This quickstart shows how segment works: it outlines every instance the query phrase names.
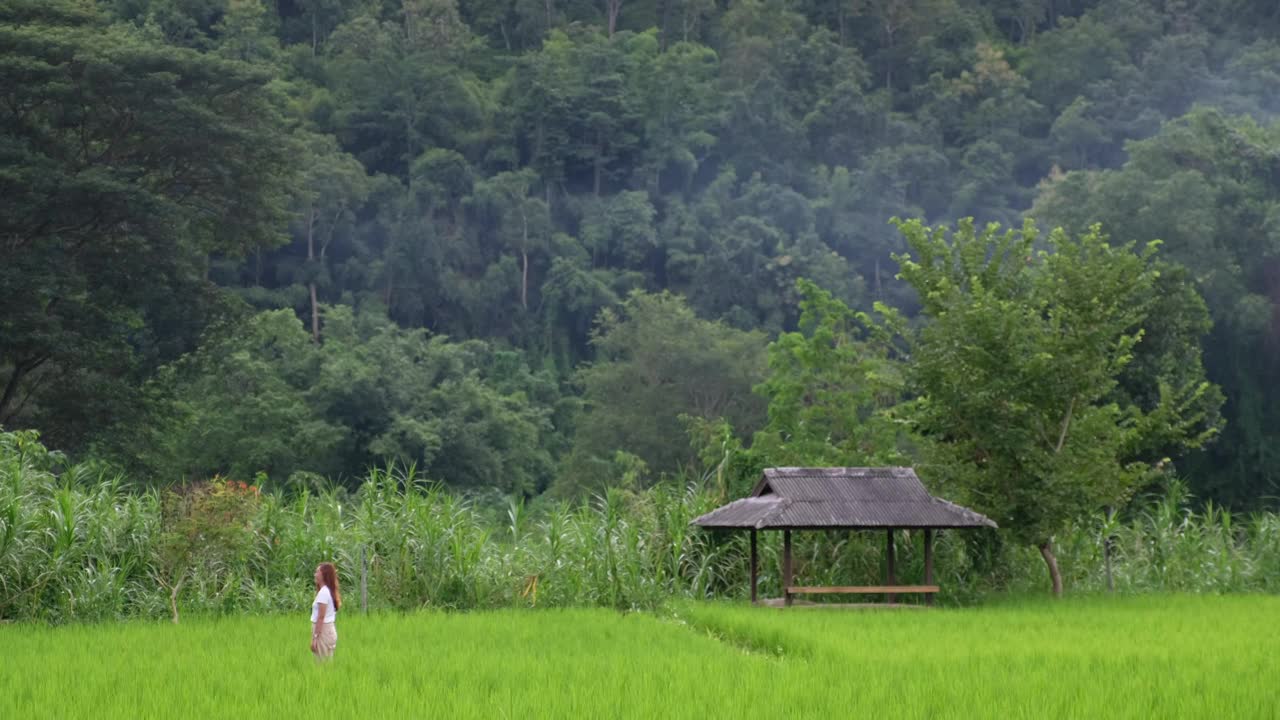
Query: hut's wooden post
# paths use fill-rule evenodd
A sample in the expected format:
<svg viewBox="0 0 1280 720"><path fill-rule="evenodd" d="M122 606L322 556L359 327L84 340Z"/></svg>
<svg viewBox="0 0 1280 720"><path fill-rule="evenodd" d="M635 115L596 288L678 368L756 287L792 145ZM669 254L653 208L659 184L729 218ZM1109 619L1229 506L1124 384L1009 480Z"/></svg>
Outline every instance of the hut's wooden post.
<svg viewBox="0 0 1280 720"><path fill-rule="evenodd" d="M924 529L924 583L927 585L933 585L933 550L932 545L933 537L933 533L932 529ZM933 605L933 593L926 593L924 596L924 601L926 605Z"/></svg>
<svg viewBox="0 0 1280 720"><path fill-rule="evenodd" d="M790 592L790 588L792 584L792 543L791 530L787 528L784 532L783 584L784 602L784 606L792 606L792 597Z"/></svg>
<svg viewBox="0 0 1280 720"><path fill-rule="evenodd" d="M753 528L750 532L750 594L752 604L756 604L758 600L757 594L758 574L758 561L757 530Z"/></svg>
<svg viewBox="0 0 1280 720"><path fill-rule="evenodd" d="M888 529L887 534L886 559L886 584L891 586L896 585L894 534L894 529ZM896 594L890 593L887 596L888 603L892 604L896 602Z"/></svg>

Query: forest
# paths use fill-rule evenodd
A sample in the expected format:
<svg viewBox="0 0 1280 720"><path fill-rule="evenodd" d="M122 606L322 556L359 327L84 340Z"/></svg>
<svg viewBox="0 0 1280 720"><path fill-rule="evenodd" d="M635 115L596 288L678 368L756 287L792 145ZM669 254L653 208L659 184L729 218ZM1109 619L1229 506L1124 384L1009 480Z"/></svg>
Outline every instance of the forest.
<svg viewBox="0 0 1280 720"><path fill-rule="evenodd" d="M468 0L0 0L0 427L38 430L43 444L120 469L139 490L222 476L284 491L359 486L371 467L404 467L467 496L566 499L699 477L739 495L767 464L911 464L962 500L1001 495L980 507L1035 545L1063 519L1115 506L1176 472L1199 500L1246 511L1273 506L1278 486L1280 285L1280 7L1260 0Z"/></svg>

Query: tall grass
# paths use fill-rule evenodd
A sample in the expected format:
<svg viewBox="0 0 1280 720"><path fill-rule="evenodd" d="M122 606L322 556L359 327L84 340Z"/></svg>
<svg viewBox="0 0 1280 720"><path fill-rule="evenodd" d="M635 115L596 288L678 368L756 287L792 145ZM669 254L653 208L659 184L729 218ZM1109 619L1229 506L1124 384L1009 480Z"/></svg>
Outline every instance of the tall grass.
<svg viewBox="0 0 1280 720"><path fill-rule="evenodd" d="M639 493L614 488L588 502L530 508L515 500L498 510L466 501L405 470L372 469L359 490L265 494L255 498L243 546L199 566L171 598L185 615L292 611L309 603L312 569L321 559L338 562L347 608L359 607L361 562L366 558L369 607L379 609L601 606L622 609L653 608L673 599L743 598L747 591L747 534L713 534L693 528L688 522L718 504L718 498L694 485L663 484ZM65 467L65 459L43 447L32 433L0 433L0 619L73 620L168 616L171 599L161 556L165 533L161 492L131 490L125 479L91 463ZM1079 524L1056 541L1069 590L1095 591L1104 588L1103 539L1113 537L1115 586L1120 593L1171 590L1185 592L1278 591L1280 582L1280 517L1270 513L1241 518L1213 506L1194 512L1183 486L1176 484L1122 522L1105 518ZM1035 551L1005 545L998 533L941 533L936 544L936 577L943 589L942 604L962 604L993 592L1043 590L1044 568ZM804 584L870 582L882 577L884 533L796 533L796 575ZM913 581L923 576L921 534L902 531L896 535L899 581ZM761 536L761 591L766 597L779 594L780 538L771 532Z"/></svg>
<svg viewBox="0 0 1280 720"><path fill-rule="evenodd" d="M1056 543L1069 588L1079 591L1101 592L1106 589L1104 554L1105 538L1112 538L1114 589L1120 593L1172 592L1199 593L1280 592L1280 515L1266 511L1241 516L1210 503L1196 511L1184 481L1172 477L1161 494L1138 499L1123 522L1102 514L1076 525ZM1035 551L1020 549L1012 553L1014 569L1009 586L1019 590L1038 589L1044 566Z"/></svg>
<svg viewBox="0 0 1280 720"><path fill-rule="evenodd" d="M691 489L660 488L639 494L613 490L587 504L552 506L535 516L513 504L507 528L497 527L479 507L420 479L413 470L374 469L357 492L303 490L292 496L264 493L256 502L246 546L219 556L219 564L202 564L181 586L176 600L184 615L291 610L309 603L311 574L317 561L336 560L348 607L359 606L362 562L366 560L370 608L483 608L505 606L564 606L653 607L671 597L700 597L731 589L739 578L744 538L718 538L694 531L688 522L714 506L709 496ZM170 585L160 570L159 548L163 541L162 502L158 491L130 492L121 478L82 464L56 473L63 458L42 448L32 433L0 433L0 617L57 621L135 616L159 617L168 613Z"/></svg>
<svg viewBox="0 0 1280 720"><path fill-rule="evenodd" d="M158 494L154 492L133 493L124 491L121 477L91 463L73 466L57 476L52 471L62 457L47 450L29 433L0 433L0 617L100 619L146 610L147 589L140 579L146 577L152 566L159 516Z"/></svg>

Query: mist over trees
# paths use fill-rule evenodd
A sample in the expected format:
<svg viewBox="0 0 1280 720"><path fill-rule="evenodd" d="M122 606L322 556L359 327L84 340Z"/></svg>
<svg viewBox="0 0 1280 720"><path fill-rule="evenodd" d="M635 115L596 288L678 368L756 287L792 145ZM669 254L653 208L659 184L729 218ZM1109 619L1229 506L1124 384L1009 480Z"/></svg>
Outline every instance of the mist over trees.
<svg viewBox="0 0 1280 720"><path fill-rule="evenodd" d="M1277 292L1280 216L1280 8L1259 0L852 0L845 2L617 0L530 3L518 0L0 0L0 426L40 429L49 445L110 459L155 484L220 473L299 485L320 474L340 481L392 460L458 488L569 495L727 464L792 461L907 462L921 449L881 412L913 397L901 345L875 334L874 303L898 309L907 325L930 323L929 310L892 256L909 250L890 217L1019 228L1027 215L1078 238L1098 222L1117 248L1159 239L1158 271L1142 275L1144 332L1106 401L1152 410L1162 390L1208 377L1197 408L1222 430L1200 450L1157 440L1125 460L1170 457L1199 497L1256 507L1280 491Z"/></svg>

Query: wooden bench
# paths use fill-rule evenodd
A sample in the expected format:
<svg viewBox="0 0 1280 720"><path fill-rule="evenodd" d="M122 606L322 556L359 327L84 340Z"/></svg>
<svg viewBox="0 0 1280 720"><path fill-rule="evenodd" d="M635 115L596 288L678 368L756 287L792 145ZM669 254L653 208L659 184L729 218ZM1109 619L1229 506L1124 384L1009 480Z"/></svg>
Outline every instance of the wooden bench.
<svg viewBox="0 0 1280 720"><path fill-rule="evenodd" d="M896 594L923 594L930 596L941 591L938 585L886 585L884 586L834 586L830 587L816 586L790 586L786 588L784 596L784 604L790 605L792 596L799 594L884 594L888 596L889 602L893 604Z"/></svg>

